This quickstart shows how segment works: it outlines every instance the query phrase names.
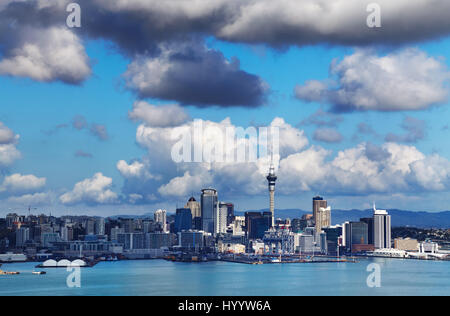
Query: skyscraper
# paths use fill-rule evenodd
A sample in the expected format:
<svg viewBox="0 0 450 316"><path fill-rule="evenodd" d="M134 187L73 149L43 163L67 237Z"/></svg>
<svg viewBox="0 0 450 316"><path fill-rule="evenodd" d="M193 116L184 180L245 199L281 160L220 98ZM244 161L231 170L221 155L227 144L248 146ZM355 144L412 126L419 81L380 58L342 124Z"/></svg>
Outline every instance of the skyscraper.
<svg viewBox="0 0 450 316"><path fill-rule="evenodd" d="M22 227L16 230L16 247L23 247L27 240L28 241L30 238L30 229L26 227Z"/></svg>
<svg viewBox="0 0 450 316"><path fill-rule="evenodd" d="M176 209L176 213L174 225L174 232L176 233L180 232L184 230L190 230L192 227L192 218L191 209L187 208Z"/></svg>
<svg viewBox="0 0 450 316"><path fill-rule="evenodd" d="M163 232L167 232L167 227L166 210L163 210L159 209L154 213L154 217L155 223L159 224Z"/></svg>
<svg viewBox="0 0 450 316"><path fill-rule="evenodd" d="M202 230L206 232L213 233L215 232L215 223L217 210L216 206L218 199L218 195L216 189L203 189L201 196L201 206L202 226Z"/></svg>
<svg viewBox="0 0 450 316"><path fill-rule="evenodd" d="M360 220L361 222L365 222L368 226L368 244L374 245L374 218L372 217L369 218L361 218Z"/></svg>
<svg viewBox="0 0 450 316"><path fill-rule="evenodd" d="M188 201L185 207L185 208L189 208L191 211L192 217L193 219L199 217L201 217L201 212L200 203L196 201L197 200L193 197L191 197Z"/></svg>
<svg viewBox="0 0 450 316"><path fill-rule="evenodd" d="M271 223L273 218L271 212L262 212L264 213L256 212L245 212L245 225L248 239L262 239L266 231L271 227Z"/></svg>
<svg viewBox="0 0 450 316"><path fill-rule="evenodd" d="M319 196L315 196L314 198L313 196L313 215L315 223L316 232L320 232L322 229L323 225L323 217L321 213L331 213L331 209L328 210L330 211L320 212L322 207L325 211L328 208L327 201L323 199L323 198ZM329 225L331 225L331 218L330 221Z"/></svg>
<svg viewBox="0 0 450 316"><path fill-rule="evenodd" d="M216 204L216 210L215 229L215 233L217 234L222 233L226 233L227 225L227 220L228 208L226 203L224 203L220 202Z"/></svg>
<svg viewBox="0 0 450 316"><path fill-rule="evenodd" d="M355 245L368 245L368 227L367 223L363 222L345 222L345 237L346 243L345 241L346 249L353 252Z"/></svg>
<svg viewBox="0 0 450 316"><path fill-rule="evenodd" d="M234 204L232 203L227 203L227 226L231 224L233 224L232 223L234 219Z"/></svg>
<svg viewBox="0 0 450 316"><path fill-rule="evenodd" d="M374 238L374 245L376 249L391 248L391 217L386 210L377 210L374 204L374 230L373 234Z"/></svg>
<svg viewBox="0 0 450 316"><path fill-rule="evenodd" d="M269 193L270 195L270 206L269 211L271 212L272 216L272 221L271 226L273 227L275 223L274 218L274 199L275 187L275 183L277 179L277 177L275 173L275 169L273 164L270 165L269 173L267 176Z"/></svg>

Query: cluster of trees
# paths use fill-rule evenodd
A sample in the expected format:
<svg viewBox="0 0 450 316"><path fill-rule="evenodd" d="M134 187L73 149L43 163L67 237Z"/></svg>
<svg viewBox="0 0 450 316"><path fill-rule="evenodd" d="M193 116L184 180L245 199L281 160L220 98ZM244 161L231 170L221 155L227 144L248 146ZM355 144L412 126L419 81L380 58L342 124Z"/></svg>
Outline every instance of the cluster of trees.
<svg viewBox="0 0 450 316"><path fill-rule="evenodd" d="M411 238L416 239L419 241L424 241L430 239L436 241L445 241L450 242L450 229L429 229L409 227L392 227L392 238Z"/></svg>

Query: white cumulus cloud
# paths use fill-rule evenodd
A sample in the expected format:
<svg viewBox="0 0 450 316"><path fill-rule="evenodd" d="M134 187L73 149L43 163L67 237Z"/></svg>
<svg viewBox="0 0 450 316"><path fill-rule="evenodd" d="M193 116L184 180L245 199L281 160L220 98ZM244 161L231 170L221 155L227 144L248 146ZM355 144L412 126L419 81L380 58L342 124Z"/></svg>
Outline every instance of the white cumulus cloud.
<svg viewBox="0 0 450 316"><path fill-rule="evenodd" d="M448 97L448 90L447 85L450 78L450 73L445 64L440 60L429 56L420 50L409 48L382 56L378 56L371 50L358 50L352 55L346 56L340 61L334 61L331 67L332 77L323 82L309 81L303 85L297 86L295 91L297 98L307 101L315 101L329 103L335 111L393 111L422 110L446 101Z"/></svg>
<svg viewBox="0 0 450 316"><path fill-rule="evenodd" d="M97 173L91 178L89 178L75 184L73 190L66 193L60 196L60 200L63 204L70 205L82 203L89 204L110 204L118 202L118 195L109 188L112 186L112 178L106 177L101 173Z"/></svg>

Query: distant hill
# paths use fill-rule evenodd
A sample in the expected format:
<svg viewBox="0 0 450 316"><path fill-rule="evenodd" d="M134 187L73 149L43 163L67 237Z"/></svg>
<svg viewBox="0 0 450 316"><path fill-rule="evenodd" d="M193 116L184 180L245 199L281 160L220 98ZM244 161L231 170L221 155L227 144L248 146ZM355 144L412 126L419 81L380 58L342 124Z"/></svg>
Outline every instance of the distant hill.
<svg viewBox="0 0 450 316"><path fill-rule="evenodd" d="M421 212L392 209L387 211L391 216L392 226L396 227L405 226L424 228L450 228L450 211L431 213L433 212ZM369 217L373 216L373 210L368 209L366 210L340 210L336 209L332 211L332 225L340 224L346 221L359 221L360 218ZM275 211L276 217L284 219L287 218L298 218L305 214L310 213L299 209L281 209ZM262 209L260 210L251 210L254 211L268 211L268 209ZM242 216L245 212L237 212Z"/></svg>
<svg viewBox="0 0 450 316"><path fill-rule="evenodd" d="M450 211L438 212L423 212L392 209L387 211L391 215L392 227L404 227L406 226L421 228L450 228ZM347 221L359 221L360 218L369 217L373 216L373 210L369 209L363 210L359 210L355 209L351 210L344 210L334 209L332 212L332 224L334 225L343 223ZM277 209L275 212L277 218L285 219L286 218L299 218L305 214L312 213L299 209ZM109 217L113 219L122 218L153 218L153 213L148 213L143 215L118 215ZM259 212L268 211L268 209L262 209L258 210L247 210L250 211ZM236 215L244 216L244 212L240 211L236 211ZM173 215L173 213L168 212L168 215Z"/></svg>

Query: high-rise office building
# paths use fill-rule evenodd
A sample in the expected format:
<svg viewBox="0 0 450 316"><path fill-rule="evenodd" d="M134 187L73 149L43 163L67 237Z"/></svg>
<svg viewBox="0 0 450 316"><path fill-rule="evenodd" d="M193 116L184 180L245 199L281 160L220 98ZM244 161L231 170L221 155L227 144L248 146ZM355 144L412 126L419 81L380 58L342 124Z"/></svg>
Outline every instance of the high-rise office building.
<svg viewBox="0 0 450 316"><path fill-rule="evenodd" d="M100 217L95 219L95 227L94 225L95 230L95 234L98 235L105 235L105 219Z"/></svg>
<svg viewBox="0 0 450 316"><path fill-rule="evenodd" d="M272 222L272 212L262 212L264 213L256 212L245 212L245 225L248 239L262 239L266 231L268 231L271 226Z"/></svg>
<svg viewBox="0 0 450 316"><path fill-rule="evenodd" d="M368 245L368 227L367 223L363 222L345 222L345 237L346 241L345 243L347 250L352 251L355 245Z"/></svg>
<svg viewBox="0 0 450 316"><path fill-rule="evenodd" d="M215 234L224 233L226 233L227 226L227 222L228 208L227 204L222 202L218 202L216 205L216 209L215 230Z"/></svg>
<svg viewBox="0 0 450 316"><path fill-rule="evenodd" d="M233 223L234 217L234 204L232 203L226 203L227 207L227 226Z"/></svg>
<svg viewBox="0 0 450 316"><path fill-rule="evenodd" d="M203 189L201 196L201 208L202 226L202 230L214 234L215 232L215 221L217 217L217 207L216 207L218 200L218 195L216 189Z"/></svg>
<svg viewBox="0 0 450 316"><path fill-rule="evenodd" d="M166 210L162 210L160 209L154 213L154 217L155 223L159 224L161 228L162 232L167 232L167 214Z"/></svg>
<svg viewBox="0 0 450 316"><path fill-rule="evenodd" d="M184 230L190 230L192 227L192 216L191 209L187 208L176 209L176 214L174 224L174 233L176 233L180 232Z"/></svg>
<svg viewBox="0 0 450 316"><path fill-rule="evenodd" d="M314 198L313 196L313 215L315 223L316 232L320 232L322 229L322 225L323 221L321 212L321 208L325 209L326 210L328 208L327 201L323 199L323 198L319 196L315 196ZM330 211L331 213L331 208Z"/></svg>
<svg viewBox="0 0 450 316"><path fill-rule="evenodd" d="M373 227L374 231L373 236L375 249L391 248L391 217L386 210L377 210L374 204L374 225Z"/></svg>
<svg viewBox="0 0 450 316"><path fill-rule="evenodd" d="M318 226L316 222L316 228L322 230L323 228L331 226L331 207L329 206L325 208L324 207L320 207L317 215L318 219Z"/></svg>
<svg viewBox="0 0 450 316"><path fill-rule="evenodd" d="M188 201L185 207L185 208L189 208L191 211L192 217L193 219L199 217L201 217L201 212L200 203L196 201L197 200L193 197L191 197Z"/></svg>
<svg viewBox="0 0 450 316"><path fill-rule="evenodd" d="M370 218L361 218L360 220L361 222L365 222L368 226L368 244L374 245L374 218L372 217L368 217Z"/></svg>
<svg viewBox="0 0 450 316"><path fill-rule="evenodd" d="M25 244L30 238L30 229L27 227L22 227L16 230L16 247L23 247Z"/></svg>
<svg viewBox="0 0 450 316"><path fill-rule="evenodd" d="M269 210L272 215L271 225L272 227L275 225L274 212L274 199L275 189L275 185L277 178L276 174L275 173L275 169L273 164L270 165L269 173L267 176L268 186L270 198L270 205Z"/></svg>

